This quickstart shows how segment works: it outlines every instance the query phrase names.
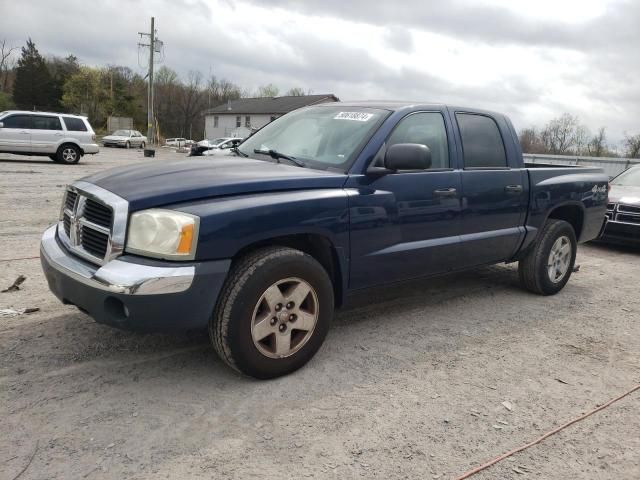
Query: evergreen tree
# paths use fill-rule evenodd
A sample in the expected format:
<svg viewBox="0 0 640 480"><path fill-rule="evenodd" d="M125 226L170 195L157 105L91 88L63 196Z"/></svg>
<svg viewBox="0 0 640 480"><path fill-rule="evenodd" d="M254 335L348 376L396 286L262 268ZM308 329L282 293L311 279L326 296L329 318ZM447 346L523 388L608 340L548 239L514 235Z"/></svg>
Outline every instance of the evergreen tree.
<svg viewBox="0 0 640 480"><path fill-rule="evenodd" d="M13 100L18 108L27 109L39 109L43 110L55 108L57 103L53 90L54 88L53 81L44 59L40 54L31 39L29 38L25 47L22 47L22 56L18 61L15 73L15 80L13 90Z"/></svg>

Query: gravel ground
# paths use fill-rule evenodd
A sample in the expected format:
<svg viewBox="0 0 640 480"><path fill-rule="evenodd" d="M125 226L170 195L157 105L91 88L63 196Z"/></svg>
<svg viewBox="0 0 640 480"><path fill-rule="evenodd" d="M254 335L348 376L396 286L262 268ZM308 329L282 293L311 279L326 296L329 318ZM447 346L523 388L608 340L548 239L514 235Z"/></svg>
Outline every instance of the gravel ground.
<svg viewBox="0 0 640 480"><path fill-rule="evenodd" d="M324 347L306 367L291 376L271 381L258 381L238 376L217 359L205 335L140 335L100 326L72 306L63 306L49 293L37 259L5 260L38 255L39 235L57 218L64 184L90 173L142 160L141 151L105 150L75 166L62 166L47 160L0 156L0 290L8 286L21 274L27 277L19 292L0 293L0 308L39 307L38 312L0 320L0 478L12 480L28 465L20 479L283 478L452 478L483 462L516 447L626 391L640 381L640 251L596 245L581 245L578 255L579 270L560 294L545 298L526 293L518 287L516 266L499 266L375 291L354 299L338 313ZM473 477L477 479L640 479L640 390L621 401L529 449ZM178 155L162 151L156 162Z"/></svg>

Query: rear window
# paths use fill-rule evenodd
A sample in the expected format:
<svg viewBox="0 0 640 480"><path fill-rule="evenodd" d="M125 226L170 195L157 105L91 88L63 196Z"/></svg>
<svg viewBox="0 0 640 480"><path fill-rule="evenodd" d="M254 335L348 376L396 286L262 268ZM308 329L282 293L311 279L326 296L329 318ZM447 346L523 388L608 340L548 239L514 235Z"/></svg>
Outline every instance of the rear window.
<svg viewBox="0 0 640 480"><path fill-rule="evenodd" d="M58 117L48 116L41 116L37 115L32 117L32 127L30 128L41 130L62 130L62 126Z"/></svg>
<svg viewBox="0 0 640 480"><path fill-rule="evenodd" d="M87 131L87 127L85 123L82 119L78 118L70 117L63 117L64 122L68 131L80 131L85 132Z"/></svg>
<svg viewBox="0 0 640 480"><path fill-rule="evenodd" d="M503 168L507 166L507 162L505 150L502 138L497 125L493 119L487 116L482 115L458 113L456 116L462 140L464 163L465 168Z"/></svg>

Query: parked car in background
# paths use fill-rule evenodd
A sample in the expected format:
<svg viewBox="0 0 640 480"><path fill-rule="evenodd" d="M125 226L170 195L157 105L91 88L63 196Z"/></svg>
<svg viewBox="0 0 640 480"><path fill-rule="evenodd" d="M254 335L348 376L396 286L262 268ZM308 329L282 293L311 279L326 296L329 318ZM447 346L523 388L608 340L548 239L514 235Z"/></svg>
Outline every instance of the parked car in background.
<svg viewBox="0 0 640 480"><path fill-rule="evenodd" d="M118 147L131 148L136 147L141 148L145 148L148 139L138 131L134 130L117 130L110 135L103 137L102 142L105 147Z"/></svg>
<svg viewBox="0 0 640 480"><path fill-rule="evenodd" d="M6 111L0 113L0 152L21 155L48 156L55 162L70 164L78 163L81 157L87 154L95 154L99 152L94 131L86 117L82 116L44 112L22 111Z"/></svg>
<svg viewBox="0 0 640 480"><path fill-rule="evenodd" d="M517 134L507 116L481 110L435 104L359 102L316 105L296 110L271 122L218 161L196 159L140 164L92 175L70 185L62 200L61 219L43 234L40 258L51 290L63 303L76 305L99 322L126 329L158 331L208 329L213 346L222 360L234 369L257 378L270 378L290 373L308 362L321 346L329 330L334 310L349 296L369 288L491 264L517 262L522 287L539 295L553 295L562 290L572 275L578 244L598 237L604 223L609 179L600 168L525 165Z"/></svg>
<svg viewBox="0 0 640 480"><path fill-rule="evenodd" d="M195 143L193 140L184 138L169 138L165 140L165 146L167 146L179 148L187 146L189 146Z"/></svg>
<svg viewBox="0 0 640 480"><path fill-rule="evenodd" d="M198 156L208 154L204 152L216 149L222 149L226 150L230 148L235 144L239 144L242 140L241 138L233 137L222 137L211 140L206 139L196 143L191 146L190 156Z"/></svg>
<svg viewBox="0 0 640 480"><path fill-rule="evenodd" d="M640 246L640 165L629 169L614 178L610 183L611 187L607 209L607 223L601 240L607 242Z"/></svg>
<svg viewBox="0 0 640 480"><path fill-rule="evenodd" d="M220 143L216 147L207 150L203 152L203 156L214 156L223 155L229 153L231 149L241 144L244 139L242 138L237 137L233 138L230 138Z"/></svg>

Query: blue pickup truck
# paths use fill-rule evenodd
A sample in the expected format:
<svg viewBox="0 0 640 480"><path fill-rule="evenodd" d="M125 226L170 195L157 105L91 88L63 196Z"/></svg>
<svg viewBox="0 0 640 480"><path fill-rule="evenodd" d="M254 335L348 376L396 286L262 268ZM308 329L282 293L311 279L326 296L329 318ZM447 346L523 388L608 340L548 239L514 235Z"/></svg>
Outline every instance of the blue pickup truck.
<svg viewBox="0 0 640 480"><path fill-rule="evenodd" d="M245 374L259 378L270 378L290 373L305 364L323 344L334 312L349 294L367 288L503 262L517 262L522 287L541 295L555 294L563 288L572 274L578 243L595 239L603 229L608 195L608 179L599 168L525 166L515 130L507 116L486 111L434 104L368 103L329 103L296 110L268 124L224 157L143 163L92 175L68 186L58 222L43 234L40 259L51 290L62 302L75 305L99 322L121 328L151 331L208 328L214 349L227 364Z"/></svg>

